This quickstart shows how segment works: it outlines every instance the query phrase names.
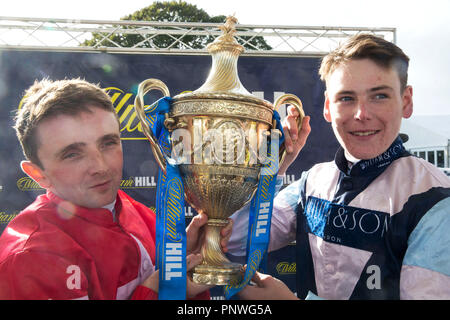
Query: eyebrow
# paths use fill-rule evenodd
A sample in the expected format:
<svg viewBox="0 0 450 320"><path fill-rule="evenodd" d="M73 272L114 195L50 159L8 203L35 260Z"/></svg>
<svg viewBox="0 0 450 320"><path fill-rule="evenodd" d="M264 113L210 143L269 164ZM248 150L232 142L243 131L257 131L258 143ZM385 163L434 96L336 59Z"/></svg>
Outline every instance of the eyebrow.
<svg viewBox="0 0 450 320"><path fill-rule="evenodd" d="M355 91L347 90L343 90L338 92L337 91L336 95L354 95L355 93Z"/></svg>
<svg viewBox="0 0 450 320"><path fill-rule="evenodd" d="M386 85L382 85L382 86L375 87L368 90L370 92L378 91L383 90L389 90L393 91L394 89L391 87Z"/></svg>
<svg viewBox="0 0 450 320"><path fill-rule="evenodd" d="M120 141L120 136L117 134L111 133L113 134L108 134L103 136L96 141L98 142L102 142L106 140L111 140L109 139Z"/></svg>
<svg viewBox="0 0 450 320"><path fill-rule="evenodd" d="M381 85L383 86L380 86L368 89L367 92L374 92L384 90L388 90L392 91L395 90L391 87L386 85ZM355 95L356 93L355 91L349 90L343 90L338 92L337 91L336 95Z"/></svg>

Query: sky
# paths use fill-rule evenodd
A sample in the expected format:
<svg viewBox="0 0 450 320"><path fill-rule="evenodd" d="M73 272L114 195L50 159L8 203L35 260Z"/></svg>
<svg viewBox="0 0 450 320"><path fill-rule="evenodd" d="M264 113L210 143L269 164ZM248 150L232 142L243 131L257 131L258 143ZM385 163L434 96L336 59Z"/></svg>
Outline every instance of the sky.
<svg viewBox="0 0 450 320"><path fill-rule="evenodd" d="M413 86L414 115L450 115L450 0L329 0L215 0L186 0L204 10L210 15L235 15L240 24L312 26L392 27L397 29L397 43L410 58L409 84ZM117 20L149 5L154 1L134 0L123 1L97 0L58 1L52 0L14 0L1 7L0 16L75 19Z"/></svg>

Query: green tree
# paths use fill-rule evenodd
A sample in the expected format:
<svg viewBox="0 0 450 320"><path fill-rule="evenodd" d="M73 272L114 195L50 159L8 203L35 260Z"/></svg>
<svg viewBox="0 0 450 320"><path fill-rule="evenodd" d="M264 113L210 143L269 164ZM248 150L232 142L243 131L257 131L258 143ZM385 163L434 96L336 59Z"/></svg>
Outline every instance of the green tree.
<svg viewBox="0 0 450 320"><path fill-rule="evenodd" d="M92 34L92 39L87 40L81 45L88 46L100 46L113 47L119 45L122 47L132 47L136 45L139 47L146 47L186 49L187 48L198 49L205 48L208 43L213 41L214 37L207 35L187 35L175 37L161 34L150 37L139 34L131 34L121 33L110 35L107 33L98 33L96 32ZM225 22L226 16L222 15L216 16L211 16L205 11L196 6L180 0L178 1L155 2L151 5L124 17L120 20L149 21L174 22L198 22L221 23ZM266 42L263 37L243 37L237 40L247 48L251 50L259 49L270 50L271 48ZM136 29L135 25L122 28ZM250 39L249 43L243 44ZM159 26L154 28L161 29ZM178 38L183 41L177 41ZM188 44L188 47L182 43ZM168 27L163 28L168 30Z"/></svg>

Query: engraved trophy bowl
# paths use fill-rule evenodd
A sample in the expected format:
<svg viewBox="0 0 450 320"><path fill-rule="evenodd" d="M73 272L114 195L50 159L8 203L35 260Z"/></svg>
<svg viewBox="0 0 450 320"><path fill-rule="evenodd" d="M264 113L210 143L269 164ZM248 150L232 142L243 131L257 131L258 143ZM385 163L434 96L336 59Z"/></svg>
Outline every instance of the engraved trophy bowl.
<svg viewBox="0 0 450 320"><path fill-rule="evenodd" d="M205 213L208 217L204 244L201 250L203 262L194 268L193 278L196 283L215 285L234 285L240 283L242 276L242 265L230 262L222 251L220 243L220 231L228 222L228 218L236 211L250 201L257 188L260 173L264 159L260 151L266 144L270 130L275 128L272 111L284 104L293 104L300 113L298 123L299 129L304 115L300 98L287 93L278 98L274 106L269 102L258 98L247 91L240 82L237 71L237 59L244 49L234 38L236 18L228 17L226 22L221 28L224 33L207 47L212 57L212 67L206 81L199 89L173 97L170 111L166 116L164 124L171 134L172 146L172 155L165 155L159 146L145 119L144 95L151 90L159 90L166 96L170 96L170 91L164 83L157 79L147 79L140 83L135 101L135 108L144 133L149 140L156 160L161 169L165 171L166 160L168 156L177 163L184 185L186 201L198 212ZM285 153L282 146L280 159L282 163Z"/></svg>

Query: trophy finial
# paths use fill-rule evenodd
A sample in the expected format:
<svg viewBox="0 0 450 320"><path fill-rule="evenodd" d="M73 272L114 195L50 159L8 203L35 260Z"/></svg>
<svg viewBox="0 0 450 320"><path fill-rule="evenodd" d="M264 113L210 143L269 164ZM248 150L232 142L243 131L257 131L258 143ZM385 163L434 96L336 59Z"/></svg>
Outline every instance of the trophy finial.
<svg viewBox="0 0 450 320"><path fill-rule="evenodd" d="M219 27L223 33L207 46L207 48L213 59L213 64L206 82L198 89L193 92L225 92L244 95L248 96L252 96L242 85L239 79L237 71L237 61L240 54L244 51L244 47L238 43L234 36L236 31L235 26L237 19L233 16L228 16L225 23Z"/></svg>
<svg viewBox="0 0 450 320"><path fill-rule="evenodd" d="M233 41L233 39L231 39L236 31L235 26L235 25L238 21L236 17L232 16L228 16L225 21L224 25L223 25L219 27L223 32L223 33L222 37L231 40L229 41Z"/></svg>
<svg viewBox="0 0 450 320"><path fill-rule="evenodd" d="M235 26L239 20L233 15L227 17L225 23L218 27L223 33L207 46L208 51L211 53L218 51L231 51L238 55L240 55L244 50L243 46L240 45L236 40L234 36L236 32Z"/></svg>

